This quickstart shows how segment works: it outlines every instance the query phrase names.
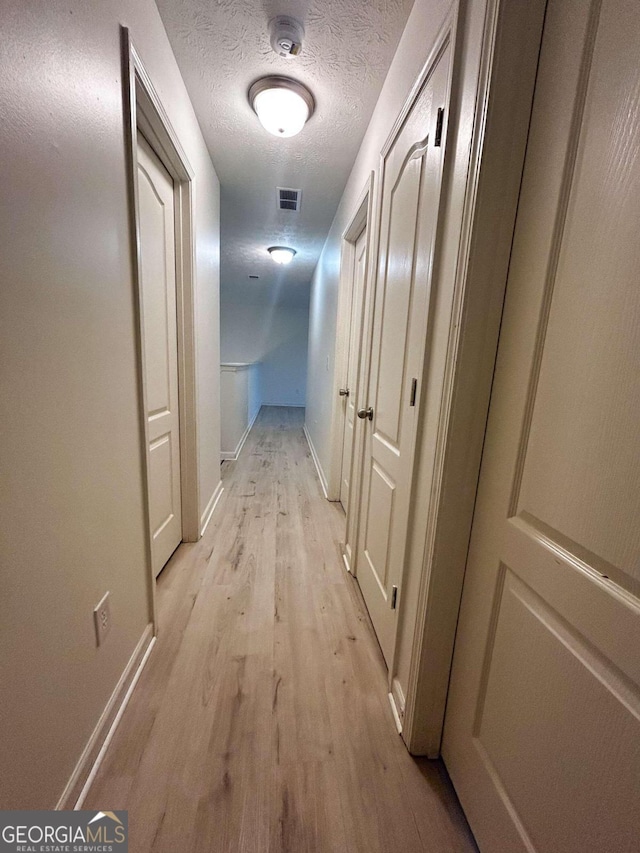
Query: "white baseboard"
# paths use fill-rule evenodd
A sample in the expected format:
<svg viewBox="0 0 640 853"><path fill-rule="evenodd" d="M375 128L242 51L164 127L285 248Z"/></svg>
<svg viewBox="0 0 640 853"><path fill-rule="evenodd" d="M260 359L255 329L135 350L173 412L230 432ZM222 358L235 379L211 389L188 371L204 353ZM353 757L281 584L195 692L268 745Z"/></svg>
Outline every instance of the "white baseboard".
<svg viewBox="0 0 640 853"><path fill-rule="evenodd" d="M304 423L303 430L309 446L312 458L314 462L324 496L328 499L327 482L314 446L306 425Z"/></svg>
<svg viewBox="0 0 640 853"><path fill-rule="evenodd" d="M203 536L211 519L224 489L221 481L220 480L210 499L204 512L201 517L200 526L200 535Z"/></svg>
<svg viewBox="0 0 640 853"><path fill-rule="evenodd" d="M394 719L398 734L402 734L402 722L394 694L391 691L388 695Z"/></svg>
<svg viewBox="0 0 640 853"><path fill-rule="evenodd" d="M404 693L401 685L397 677L394 677L392 681L389 697L394 715L394 717L398 731L401 735L403 728L403 723L406 703Z"/></svg>
<svg viewBox="0 0 640 853"><path fill-rule="evenodd" d="M129 701L156 641L156 637L153 636L129 686L123 700L113 721L96 759L75 805L73 810L80 810L97 774Z"/></svg>
<svg viewBox="0 0 640 853"><path fill-rule="evenodd" d="M245 430L234 451L221 451L221 459L235 461L239 456L242 449L260 411L260 408L258 408Z"/></svg>
<svg viewBox="0 0 640 853"><path fill-rule="evenodd" d="M267 402L263 402L261 406L278 407L283 407L292 408L290 407L299 408L305 408L306 404L305 403L293 402L289 403L285 402L273 402L271 403Z"/></svg>
<svg viewBox="0 0 640 853"><path fill-rule="evenodd" d="M351 548L346 546L345 543L340 543L340 548L342 556L343 561L346 569L350 574L353 574L351 566Z"/></svg>
<svg viewBox="0 0 640 853"><path fill-rule="evenodd" d="M91 783L95 777L99 765L104 755L144 666L155 643L153 632L153 625L149 624L145 629L91 735L55 807L56 811L80 807L76 804L84 799Z"/></svg>

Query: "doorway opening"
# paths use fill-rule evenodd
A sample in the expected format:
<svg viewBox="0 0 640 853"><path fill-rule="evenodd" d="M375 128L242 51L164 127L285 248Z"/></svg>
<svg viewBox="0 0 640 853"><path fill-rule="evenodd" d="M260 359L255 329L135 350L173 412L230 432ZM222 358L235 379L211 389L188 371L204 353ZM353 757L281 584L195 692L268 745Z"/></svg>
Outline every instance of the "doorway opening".
<svg viewBox="0 0 640 853"><path fill-rule="evenodd" d="M199 513L199 487L197 463L197 409L195 363L194 226L193 178L194 172L126 29L122 28L125 76L125 100L128 118L127 137L134 276L137 302L139 395L147 525L147 556L151 617L157 631L155 578L180 542L196 542L201 535ZM163 240L163 299L150 286L155 267L150 261L150 241Z"/></svg>

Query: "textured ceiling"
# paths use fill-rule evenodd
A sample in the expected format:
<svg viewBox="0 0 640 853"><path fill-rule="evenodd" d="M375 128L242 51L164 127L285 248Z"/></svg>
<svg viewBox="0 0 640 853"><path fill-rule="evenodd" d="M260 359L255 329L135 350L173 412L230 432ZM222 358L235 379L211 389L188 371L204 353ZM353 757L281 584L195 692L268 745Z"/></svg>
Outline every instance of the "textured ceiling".
<svg viewBox="0 0 640 853"><path fill-rule="evenodd" d="M411 7L412 0L198 0L156 0L222 186L221 283L223 298L306 305L308 300L309 283L348 176ZM287 139L274 138L261 127L248 102L246 92L253 81L268 74L282 74L299 80L310 88L316 100L316 111L299 136ZM268 21L276 15L291 15L301 20L306 30L302 55L292 59L278 57L269 45ZM277 187L302 188L302 212L277 211L276 204ZM299 252L290 267L276 267L265 251L274 244L290 245ZM259 281L249 281L250 273L260 275Z"/></svg>

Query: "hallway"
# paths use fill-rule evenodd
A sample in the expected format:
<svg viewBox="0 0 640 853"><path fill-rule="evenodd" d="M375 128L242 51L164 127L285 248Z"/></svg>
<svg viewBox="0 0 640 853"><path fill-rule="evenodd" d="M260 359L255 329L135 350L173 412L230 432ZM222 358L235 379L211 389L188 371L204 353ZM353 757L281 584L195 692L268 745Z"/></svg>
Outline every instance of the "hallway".
<svg viewBox="0 0 640 853"><path fill-rule="evenodd" d="M326 851L332 853L395 851L401 853L470 851L477 850L441 762L412 759L397 736L387 696L385 667L355 582L345 572L339 550L345 520L341 509L322 496L303 431L303 408L263 408L238 461L223 464L224 494L209 528L200 543L181 546L159 578L159 634L157 644L139 681L83 808L128 809L132 852L153 853Z"/></svg>

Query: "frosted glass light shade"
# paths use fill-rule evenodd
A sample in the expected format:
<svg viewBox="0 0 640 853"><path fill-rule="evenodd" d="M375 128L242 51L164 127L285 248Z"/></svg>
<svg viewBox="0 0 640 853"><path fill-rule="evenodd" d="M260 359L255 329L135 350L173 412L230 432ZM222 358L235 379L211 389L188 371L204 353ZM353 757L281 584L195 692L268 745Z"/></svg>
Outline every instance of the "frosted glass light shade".
<svg viewBox="0 0 640 853"><path fill-rule="evenodd" d="M268 77L255 82L249 90L249 100L264 128L273 135L281 137L291 137L300 132L313 112L315 104L311 93L298 82L282 77Z"/></svg>
<svg viewBox="0 0 640 853"><path fill-rule="evenodd" d="M294 249L276 246L277 247L270 247L268 251L272 259L277 263L281 265L286 265L291 262L296 253Z"/></svg>

